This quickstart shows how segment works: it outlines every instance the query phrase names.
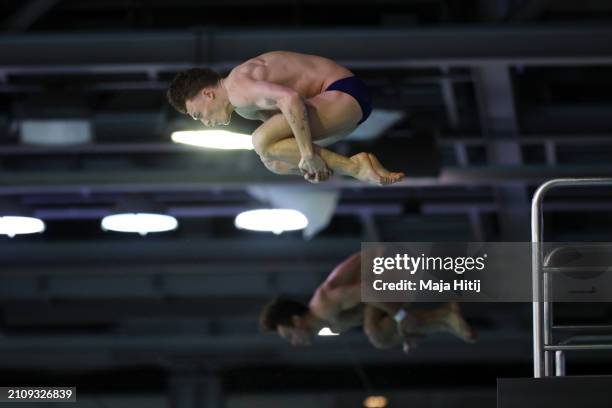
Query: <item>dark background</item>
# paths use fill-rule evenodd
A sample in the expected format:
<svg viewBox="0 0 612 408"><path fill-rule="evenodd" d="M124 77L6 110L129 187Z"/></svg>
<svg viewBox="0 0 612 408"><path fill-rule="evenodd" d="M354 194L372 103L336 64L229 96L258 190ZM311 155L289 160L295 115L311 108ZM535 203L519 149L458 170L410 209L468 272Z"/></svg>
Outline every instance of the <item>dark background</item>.
<svg viewBox="0 0 612 408"><path fill-rule="evenodd" d="M275 337L258 334L256 317L261 305L279 292L305 299L337 263L358 249L363 241L530 241L530 199L539 183L558 176L612 176L612 4L605 0L584 1L304 0L147 1L127 0L3 0L0 11L0 198L15 198L21 207L44 219L48 230L36 236L0 237L0 382L4 385L77 385L80 407L359 407L367 394L387 394L391 407L494 407L496 377L532 376L531 304L468 304L463 308L482 334L478 345L465 345L445 335L435 336L411 354L373 349L359 330L340 337L322 339L311 349L294 349ZM347 179L336 179L322 186L307 185L298 177L280 177L267 172L253 152L211 152L175 145L169 140L172 130L200 128L197 124L173 111L164 100L164 90L175 73L190 66L210 66L224 73L243 60L277 48L317 54L342 62L366 81L373 94L375 108L402 111L406 116L376 139L365 142L345 141L333 146L338 152L375 151L390 168L407 171L406 181L389 188L372 187ZM296 232L276 236L236 230L232 219L241 210L263 206L246 190L250 186L328 188L339 191L339 203L329 226L309 241ZM609 241L611 226L612 190L588 188L559 190L548 197L545 214L546 240ZM124 198L136 194L179 215L178 230L144 237L100 231L99 220ZM19 127L24 120L79 118L91 123L96 143L69 147L33 147L19 143ZM558 309L560 320L596 323L611 317L608 305L573 304ZM610 360L603 354L568 355L568 374L605 372ZM252 131L258 123L236 118L233 130Z"/></svg>

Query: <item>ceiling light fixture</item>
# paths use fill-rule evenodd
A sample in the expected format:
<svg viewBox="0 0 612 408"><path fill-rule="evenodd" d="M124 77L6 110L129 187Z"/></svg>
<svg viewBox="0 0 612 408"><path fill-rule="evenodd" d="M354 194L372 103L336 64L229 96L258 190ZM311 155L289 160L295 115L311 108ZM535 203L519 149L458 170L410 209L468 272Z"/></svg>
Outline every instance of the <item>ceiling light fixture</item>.
<svg viewBox="0 0 612 408"><path fill-rule="evenodd" d="M177 131L172 133L171 138L173 142L207 148L229 150L241 149L246 150L253 150L252 137L249 135L236 133L223 130L204 130L200 131Z"/></svg>
<svg viewBox="0 0 612 408"><path fill-rule="evenodd" d="M12 238L16 235L27 234L40 233L45 230L45 225L43 221L37 218L21 216L0 216L0 235L6 235Z"/></svg>
<svg viewBox="0 0 612 408"><path fill-rule="evenodd" d="M340 334L334 332L328 327L323 327L318 333L319 336L337 336Z"/></svg>
<svg viewBox="0 0 612 408"><path fill-rule="evenodd" d="M115 214L104 217L101 223L102 229L119 232L137 233L143 236L149 233L169 231L178 228L178 221L172 216L162 214L146 213L123 213L121 214Z"/></svg>
<svg viewBox="0 0 612 408"><path fill-rule="evenodd" d="M308 224L308 219L299 211L291 209L257 209L243 212L237 215L235 219L235 226L240 229L244 229L258 231L272 232L278 235L285 231L300 230L306 228Z"/></svg>

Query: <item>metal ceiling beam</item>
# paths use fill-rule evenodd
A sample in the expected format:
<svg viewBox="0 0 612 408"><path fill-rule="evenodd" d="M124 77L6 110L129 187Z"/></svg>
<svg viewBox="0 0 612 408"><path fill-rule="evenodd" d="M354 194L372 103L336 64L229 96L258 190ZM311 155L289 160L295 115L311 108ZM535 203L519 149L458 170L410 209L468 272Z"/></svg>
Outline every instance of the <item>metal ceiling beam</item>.
<svg viewBox="0 0 612 408"><path fill-rule="evenodd" d="M242 260L255 263L266 262L271 268L274 263L281 263L285 260L294 262L299 259L318 260L332 260L339 261L359 249L361 242L359 238L320 238L310 241L304 241L299 238L289 239L266 237L251 239L199 239L191 237L187 239L158 240L151 236L125 240L108 241L62 240L31 242L24 242L19 240L9 241L5 240L0 247L0 258L3 262L0 274L8 271L11 265L36 266L42 271L55 265L63 265L67 263L90 267L109 264L108 253L113 255L113 264L118 265L123 262L131 264L135 261L170 263L175 262L179 253L182 262L230 262L236 259L236 254L240 254Z"/></svg>
<svg viewBox="0 0 612 408"><path fill-rule="evenodd" d="M478 104L481 127L485 139L491 141L487 145L488 162L494 165L520 167L523 163L522 154L519 137L520 132L512 82L508 66L503 64L496 65L492 64L487 66L474 68L474 80ZM529 224L527 214L529 199L524 183L518 181L514 183L508 183L497 188L496 194L499 211L499 219L501 239L508 241L519 241L528 239L529 230L525 227ZM477 235L482 236L482 232Z"/></svg>
<svg viewBox="0 0 612 408"><path fill-rule="evenodd" d="M281 49L324 55L353 67L374 68L446 64L467 66L489 62L519 63L524 64L612 62L612 29L605 27L472 27L449 29L391 29L245 30L219 30L207 29L179 32L68 34L8 35L0 38L0 67L5 70L12 67L19 71L26 67L48 67L84 66L84 72L97 72L96 67L104 69L104 65L116 64L115 68L140 66L156 71L173 71L182 66L207 64L223 70L262 52Z"/></svg>
<svg viewBox="0 0 612 408"><path fill-rule="evenodd" d="M182 218L233 217L242 212L262 207L262 204L245 205L210 205L206 206L202 205L180 206L181 207L168 206L164 213L175 217ZM45 220L60 219L58 220L79 219L101 219L114 211L111 205L94 208L38 208L33 211L33 215L38 218ZM402 204L381 204L371 203L369 204L341 204L336 207L334 214L339 215L373 216L374 215L395 215L397 216L402 214Z"/></svg>
<svg viewBox="0 0 612 408"><path fill-rule="evenodd" d="M579 134L557 135L545 134L537 135L531 134L529 135L522 135L517 141L523 145L536 145L551 142L558 144L578 144L601 145L612 145L612 134ZM436 143L440 146L451 146L457 143L461 143L467 146L484 146L491 143L500 143L504 141L503 137L495 140L489 140L482 137L465 135L467 136L447 136L438 138Z"/></svg>
<svg viewBox="0 0 612 408"><path fill-rule="evenodd" d="M116 262L104 266L96 265L86 265L76 266L67 262L63 266L27 267L17 267L5 266L0 277L0 301L50 299L132 299L201 298L220 296L227 298L254 297L271 297L281 293L308 297L333 269L337 262L298 262L252 261L248 264L230 260L223 262L208 261L204 258L197 262L191 262L145 265L142 260L135 265Z"/></svg>
<svg viewBox="0 0 612 408"><path fill-rule="evenodd" d="M464 363L468 361L493 361L500 362L527 361L528 356L524 351L529 341L529 332L482 333L478 347L463 344L450 336L433 338L420 346L418 352L402 356L401 351L382 352L372 347L362 333L347 333L338 338L320 338L307 352L297 350L276 337L259 335L245 336L165 335L161 336L141 335L31 335L7 336L0 340L0 367L18 367L39 368L52 366L66 368L70 367L93 368L104 362L108 364L124 366L148 364L163 365L187 358L205 363L215 363L222 367L241 366L246 362L253 363L283 362L310 366L324 364L353 363L356 355L362 363L398 363L398 356L406 363L426 362L431 363ZM346 347L350 347L351 353L342 352ZM53 357L60 356L61 360Z"/></svg>
<svg viewBox="0 0 612 408"><path fill-rule="evenodd" d="M27 267L4 267L1 278L0 301L50 299L126 299L203 298L213 296L222 296L227 298L252 297L272 297L280 293L304 296L311 295L314 290L334 268L336 262L320 263L306 262L300 263L252 262L248 265L240 265L234 262L208 262L203 259L199 264L193 263L142 266L142 262L136 265L121 265L116 263L103 267L97 266Z"/></svg>
<svg viewBox="0 0 612 408"><path fill-rule="evenodd" d="M14 171L0 174L0 195L57 194L128 193L181 192L233 190L242 190L249 186L309 186L299 177L280 177L260 168L250 167L244 171L237 169L230 174L220 171L209 171L195 172L191 170L175 171L126 169L122 171L44 171ZM605 164L597 165L566 165L553 167L541 165L507 166L483 166L472 168L447 167L442 169L439 177L411 177L385 188L412 188L458 186L496 186L518 182L535 185L552 178L569 177L599 177L612 176L612 165ZM345 178L337 178L311 188L381 189L380 187Z"/></svg>
<svg viewBox="0 0 612 408"><path fill-rule="evenodd" d="M56 146L0 145L0 156L9 155L19 155L38 156L74 154L85 155L89 154L97 155L125 153L136 154L198 152L206 155L207 150L184 144L166 142L168 143L113 143L87 144ZM522 136L518 139L511 139L522 145L541 145L546 143L567 144L612 145L612 134L572 135L547 135L536 135ZM507 140L501 137L492 140L472 135L462 136L438 136L436 142L438 146L453 146L458 143L468 146L482 146L498 144L504 144Z"/></svg>

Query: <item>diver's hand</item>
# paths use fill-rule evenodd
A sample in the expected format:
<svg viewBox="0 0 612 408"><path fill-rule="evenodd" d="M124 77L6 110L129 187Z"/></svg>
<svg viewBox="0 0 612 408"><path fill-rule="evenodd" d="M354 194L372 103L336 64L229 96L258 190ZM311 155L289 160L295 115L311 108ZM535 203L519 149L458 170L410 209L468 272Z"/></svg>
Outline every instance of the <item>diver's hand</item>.
<svg viewBox="0 0 612 408"><path fill-rule="evenodd" d="M300 161L298 167L300 171L306 180L312 183L317 183L321 181L325 181L329 179L333 173L327 166L324 160L317 154L314 154L310 156L302 156Z"/></svg>

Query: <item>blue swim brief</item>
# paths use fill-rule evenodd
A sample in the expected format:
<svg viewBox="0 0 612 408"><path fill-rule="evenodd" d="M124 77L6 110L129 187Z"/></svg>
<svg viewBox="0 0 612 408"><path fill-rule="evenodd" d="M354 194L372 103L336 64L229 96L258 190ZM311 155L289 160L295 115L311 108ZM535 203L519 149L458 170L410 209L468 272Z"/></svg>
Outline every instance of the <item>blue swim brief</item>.
<svg viewBox="0 0 612 408"><path fill-rule="evenodd" d="M336 81L326 88L326 91L333 90L341 91L350 95L359 103L362 111L362 117L358 124L358 125L364 122L370 115L372 111L372 103L371 96L366 84L362 80L355 76L351 76Z"/></svg>

